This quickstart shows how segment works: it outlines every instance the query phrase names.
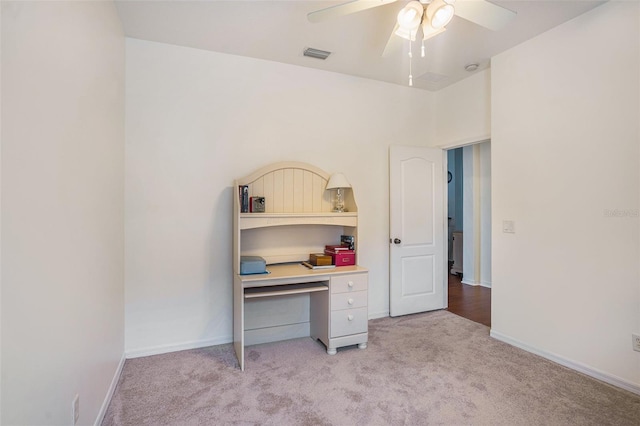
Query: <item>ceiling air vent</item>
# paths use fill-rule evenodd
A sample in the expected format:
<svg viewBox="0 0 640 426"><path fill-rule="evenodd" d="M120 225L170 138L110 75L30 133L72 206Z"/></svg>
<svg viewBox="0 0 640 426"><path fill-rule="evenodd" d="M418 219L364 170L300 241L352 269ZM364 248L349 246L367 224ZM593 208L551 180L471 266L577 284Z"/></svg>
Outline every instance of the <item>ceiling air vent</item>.
<svg viewBox="0 0 640 426"><path fill-rule="evenodd" d="M330 52L312 48L305 48L302 55L306 56L324 60L332 53Z"/></svg>

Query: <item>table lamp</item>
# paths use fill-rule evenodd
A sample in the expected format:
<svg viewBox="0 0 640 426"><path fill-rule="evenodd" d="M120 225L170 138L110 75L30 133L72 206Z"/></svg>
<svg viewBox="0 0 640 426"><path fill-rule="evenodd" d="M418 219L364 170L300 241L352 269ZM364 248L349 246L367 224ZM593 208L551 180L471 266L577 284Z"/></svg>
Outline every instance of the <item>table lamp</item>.
<svg viewBox="0 0 640 426"><path fill-rule="evenodd" d="M343 173L333 173L330 177L327 183L326 189L329 190L335 189L336 191L335 205L333 211L336 212L345 212L344 199L344 190L352 187L346 178Z"/></svg>

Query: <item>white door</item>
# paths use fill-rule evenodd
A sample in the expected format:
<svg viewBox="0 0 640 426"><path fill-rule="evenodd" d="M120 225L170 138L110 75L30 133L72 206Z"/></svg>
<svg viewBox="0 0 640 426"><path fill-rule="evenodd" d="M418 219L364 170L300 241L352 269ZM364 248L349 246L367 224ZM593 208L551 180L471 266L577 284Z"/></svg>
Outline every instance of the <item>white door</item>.
<svg viewBox="0 0 640 426"><path fill-rule="evenodd" d="M423 147L390 146L390 316L397 316L445 308L446 297L444 275L446 259L445 255L444 174L446 170L445 158L443 150Z"/></svg>

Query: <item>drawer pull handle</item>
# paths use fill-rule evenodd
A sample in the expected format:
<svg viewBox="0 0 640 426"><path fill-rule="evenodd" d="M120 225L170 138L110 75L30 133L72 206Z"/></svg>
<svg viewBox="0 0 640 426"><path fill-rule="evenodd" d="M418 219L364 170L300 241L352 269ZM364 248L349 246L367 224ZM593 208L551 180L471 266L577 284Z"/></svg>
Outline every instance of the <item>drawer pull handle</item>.
<svg viewBox="0 0 640 426"><path fill-rule="evenodd" d="M353 298L349 298L348 300L348 304L351 305L353 305L354 301Z"/></svg>
<svg viewBox="0 0 640 426"><path fill-rule="evenodd" d="M349 314L347 318L348 318L349 321L353 321L354 317L353 315Z"/></svg>
<svg viewBox="0 0 640 426"><path fill-rule="evenodd" d="M349 288L353 287L354 284L353 281L349 281L348 283L348 287L351 287Z"/></svg>

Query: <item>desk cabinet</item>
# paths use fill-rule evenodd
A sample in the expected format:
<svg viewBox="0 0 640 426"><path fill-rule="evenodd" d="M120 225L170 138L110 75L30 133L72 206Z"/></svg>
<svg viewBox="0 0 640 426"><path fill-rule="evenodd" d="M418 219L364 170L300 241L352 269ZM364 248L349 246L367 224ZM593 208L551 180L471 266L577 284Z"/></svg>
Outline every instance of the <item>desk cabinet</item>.
<svg viewBox="0 0 640 426"><path fill-rule="evenodd" d="M362 349L366 348L368 339L368 273L363 273L332 276L329 283L329 291L312 295L311 306L311 337L321 341L325 344L328 354L332 355L337 353L337 348L357 344Z"/></svg>
<svg viewBox="0 0 640 426"><path fill-rule="evenodd" d="M247 341L262 342L309 336L320 341L326 346L328 354L336 354L337 348L356 344L362 349L366 348L368 339L368 271L358 265L315 270L306 269L300 262L308 260L310 253L322 252L325 244L339 243L341 234L353 236L358 245L358 212L352 189L346 191L345 198L346 212L332 212L331 193L325 189L330 174L306 163L286 162L265 167L244 178L235 181L234 194L234 338L234 345L240 366L244 371L244 347ZM269 275L239 275L240 257L246 255L262 256L266 261ZM241 213L238 186L247 186L249 196L265 197L265 213ZM297 318L286 318L288 312L296 312ZM248 311L249 317L251 324L244 319ZM269 319L267 326L260 319ZM308 321L302 318L308 312Z"/></svg>

